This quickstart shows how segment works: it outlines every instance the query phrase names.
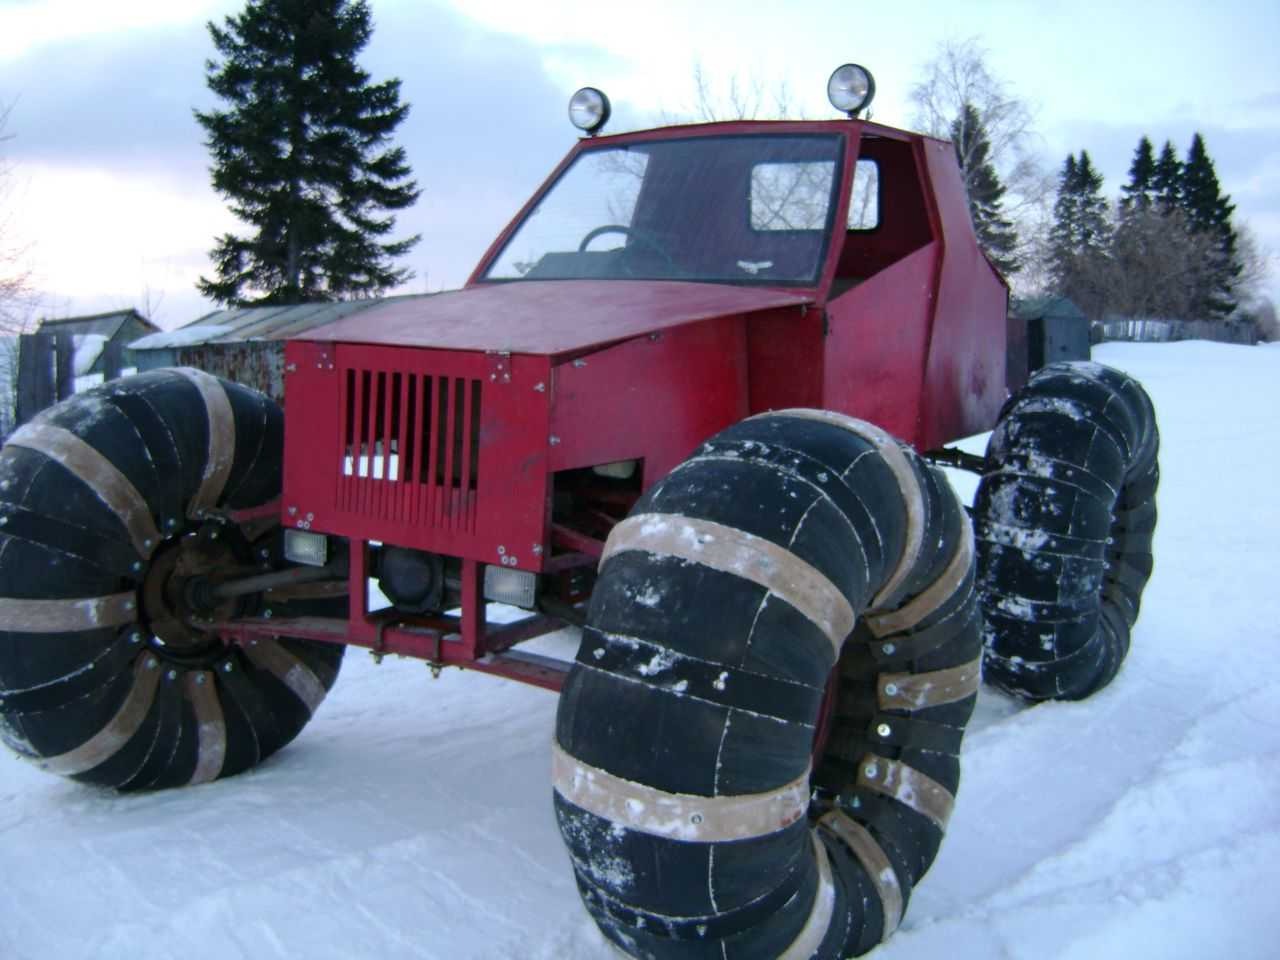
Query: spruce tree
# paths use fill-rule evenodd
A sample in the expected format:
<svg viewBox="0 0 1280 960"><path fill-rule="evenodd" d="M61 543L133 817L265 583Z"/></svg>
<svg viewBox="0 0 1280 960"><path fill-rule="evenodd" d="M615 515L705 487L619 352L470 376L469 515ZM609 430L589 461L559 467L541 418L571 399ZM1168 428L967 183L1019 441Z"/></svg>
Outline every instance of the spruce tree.
<svg viewBox="0 0 1280 960"><path fill-rule="evenodd" d="M1053 222L1049 238L1050 275L1054 289L1061 293L1068 284L1073 268L1078 230L1078 199L1076 191L1078 177L1076 160L1074 154L1069 154L1059 175Z"/></svg>
<svg viewBox="0 0 1280 960"><path fill-rule="evenodd" d="M1166 140L1155 166L1152 185L1160 210L1166 213L1180 206L1181 198L1182 166L1171 141Z"/></svg>
<svg viewBox="0 0 1280 960"><path fill-rule="evenodd" d="M967 184L969 209L979 244L993 264L1006 276L1015 272L1021 267L1016 255L1017 236L1014 224L1003 216L1002 203L1005 190L990 160L990 143L978 112L972 104L965 102L960 115L952 124L951 137Z"/></svg>
<svg viewBox="0 0 1280 960"><path fill-rule="evenodd" d="M1087 151L1082 150L1079 159L1069 154L1060 174L1054 213L1054 222L1050 232L1050 272L1052 287L1055 292L1072 300L1090 317L1100 316L1105 306L1101 280L1105 272L1111 233L1106 202L1101 193L1102 177L1093 166Z"/></svg>
<svg viewBox="0 0 1280 960"><path fill-rule="evenodd" d="M1122 194L1120 205L1122 211L1145 211L1152 206L1155 193L1156 163L1151 142L1145 135L1139 140L1129 171L1129 181L1121 188Z"/></svg>
<svg viewBox="0 0 1280 960"><path fill-rule="evenodd" d="M1105 252L1111 233L1106 199L1102 195L1103 178L1093 165L1087 151L1082 149L1076 170L1077 177L1076 190L1078 197L1078 237L1081 250L1096 254Z"/></svg>
<svg viewBox="0 0 1280 960"><path fill-rule="evenodd" d="M217 278L199 280L199 291L221 303L293 303L370 296L405 281L413 274L393 264L420 239L385 240L395 225L391 212L409 207L419 195L402 147L390 145L391 134L408 113L396 79L375 83L356 61L373 33L367 0L248 0L243 12L207 26L221 60L206 61L207 85L223 102L225 108L194 113L207 135L213 185L250 229L248 236L222 235L211 252Z"/></svg>
<svg viewBox="0 0 1280 960"><path fill-rule="evenodd" d="M1242 269L1237 256L1237 236L1232 224L1232 215L1235 208L1229 197L1222 194L1213 163L1209 157L1202 136L1197 132L1193 137L1182 171L1180 183L1180 204L1192 232L1203 235L1210 241L1213 260L1206 289L1203 294L1202 310L1210 317L1224 317L1233 311L1236 305L1232 290Z"/></svg>

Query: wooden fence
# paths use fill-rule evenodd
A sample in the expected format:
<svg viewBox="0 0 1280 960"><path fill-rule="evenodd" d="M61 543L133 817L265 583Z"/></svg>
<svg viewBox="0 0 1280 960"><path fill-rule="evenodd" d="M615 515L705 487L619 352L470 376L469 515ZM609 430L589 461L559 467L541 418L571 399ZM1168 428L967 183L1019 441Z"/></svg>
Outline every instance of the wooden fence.
<svg viewBox="0 0 1280 960"><path fill-rule="evenodd" d="M1168 342L1186 340L1207 340L1227 343L1253 345L1258 341L1257 329L1253 324L1228 324L1203 321L1188 321L1145 318L1108 318L1094 325L1102 341Z"/></svg>
<svg viewBox="0 0 1280 960"><path fill-rule="evenodd" d="M75 345L73 335L68 333L51 334L50 333L22 334L19 339L18 364L16 383L15 426L20 426L53 403L71 396L75 391ZM123 343L109 339L103 346L102 365L104 381L119 378L123 362Z"/></svg>

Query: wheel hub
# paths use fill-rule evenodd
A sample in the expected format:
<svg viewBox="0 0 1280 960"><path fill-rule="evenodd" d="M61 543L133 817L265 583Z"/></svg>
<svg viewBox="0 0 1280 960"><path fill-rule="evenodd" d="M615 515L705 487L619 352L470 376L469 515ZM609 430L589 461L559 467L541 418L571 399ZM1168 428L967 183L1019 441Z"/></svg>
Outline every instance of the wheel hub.
<svg viewBox="0 0 1280 960"><path fill-rule="evenodd" d="M208 524L164 540L152 558L140 591L140 602L143 624L151 633L153 646L176 658L198 657L222 649L222 641L206 626L216 621L235 617L240 611L242 600L238 598L218 600L212 596L212 585L218 581L244 573L248 568L239 561L232 533L221 525Z"/></svg>

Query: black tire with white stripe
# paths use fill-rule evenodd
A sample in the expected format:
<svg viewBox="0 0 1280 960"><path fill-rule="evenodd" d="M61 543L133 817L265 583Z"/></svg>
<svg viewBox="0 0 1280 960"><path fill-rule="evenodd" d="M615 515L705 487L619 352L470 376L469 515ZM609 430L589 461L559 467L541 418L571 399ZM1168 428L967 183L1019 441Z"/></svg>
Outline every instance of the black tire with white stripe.
<svg viewBox="0 0 1280 960"><path fill-rule="evenodd" d="M912 889L935 857L959 781L959 744L976 696L980 645L973 596L972 539L966 516L946 482L906 447L869 424L818 411L791 410L749 419L719 434L642 498L609 538L578 657L561 695L553 753L556 814L586 906L609 941L631 956L651 958L836 958L867 952L896 929ZM815 739L829 682L836 699L824 748L815 759Z"/></svg>
<svg viewBox="0 0 1280 960"><path fill-rule="evenodd" d="M192 369L155 371L108 384L58 404L15 432L0 452L0 735L15 751L49 771L126 791L208 781L244 771L296 737L337 677L343 647L282 638L239 649L212 642L204 651L177 651L155 641L139 592L159 557L175 547L207 511L245 509L271 502L280 493L283 417L270 398ZM280 614L302 613L301 604L281 607Z"/></svg>
<svg viewBox="0 0 1280 960"><path fill-rule="evenodd" d="M1107 685L1115 677L1127 653L1143 590L1153 570L1152 541L1156 523L1159 435L1152 403L1138 381L1121 372L1096 363L1062 362L1043 368L1006 404L987 448L988 470L976 494L974 514L978 562L978 595L984 621L984 679L1026 700L1083 699Z"/></svg>

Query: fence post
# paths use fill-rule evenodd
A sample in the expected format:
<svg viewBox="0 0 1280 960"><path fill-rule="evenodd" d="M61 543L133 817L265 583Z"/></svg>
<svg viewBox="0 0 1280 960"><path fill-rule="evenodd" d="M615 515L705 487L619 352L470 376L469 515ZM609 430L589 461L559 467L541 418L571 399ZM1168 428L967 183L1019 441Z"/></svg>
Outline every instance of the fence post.
<svg viewBox="0 0 1280 960"><path fill-rule="evenodd" d="M113 338L105 342L102 358L104 382L119 378L123 364L123 344L120 340Z"/></svg>
<svg viewBox="0 0 1280 960"><path fill-rule="evenodd" d="M55 338L55 365L56 399L60 401L73 395L74 391L75 369L74 365L75 353L74 340L72 335L68 333L56 333Z"/></svg>
<svg viewBox="0 0 1280 960"><path fill-rule="evenodd" d="M54 401L54 384L52 366L53 339L50 334L20 334L15 422L15 426L21 426Z"/></svg>

